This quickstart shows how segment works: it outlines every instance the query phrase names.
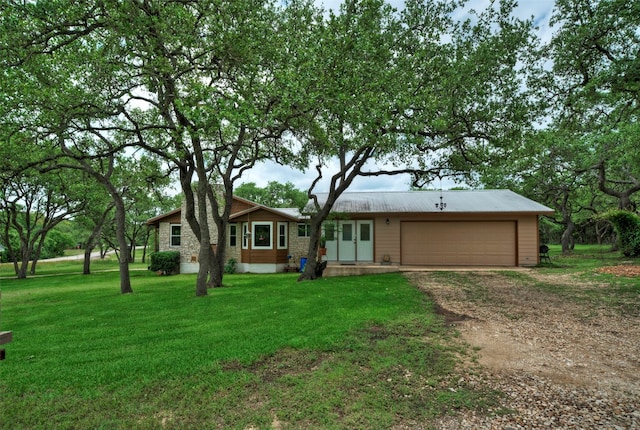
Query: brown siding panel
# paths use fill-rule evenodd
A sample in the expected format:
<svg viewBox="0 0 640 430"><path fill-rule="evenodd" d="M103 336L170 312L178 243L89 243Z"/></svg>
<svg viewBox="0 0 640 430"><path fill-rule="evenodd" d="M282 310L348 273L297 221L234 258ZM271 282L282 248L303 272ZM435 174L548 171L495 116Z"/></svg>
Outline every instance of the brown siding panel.
<svg viewBox="0 0 640 430"><path fill-rule="evenodd" d="M382 262L385 255L389 255L392 264L400 264L400 222L398 218L389 217L389 224L386 223L387 216L380 218L375 218L374 223L374 232L375 238L374 247L374 262Z"/></svg>
<svg viewBox="0 0 640 430"><path fill-rule="evenodd" d="M538 263L539 248L538 219L537 215L530 215L532 216L521 217L518 221L518 265L523 266L532 266Z"/></svg>

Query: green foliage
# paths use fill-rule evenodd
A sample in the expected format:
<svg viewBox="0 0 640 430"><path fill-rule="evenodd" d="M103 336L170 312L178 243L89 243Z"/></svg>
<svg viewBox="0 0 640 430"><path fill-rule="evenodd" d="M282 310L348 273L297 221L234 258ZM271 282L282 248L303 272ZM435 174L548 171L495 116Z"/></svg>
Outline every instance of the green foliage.
<svg viewBox="0 0 640 430"><path fill-rule="evenodd" d="M224 270L225 274L234 274L236 270L237 262L238 261L234 258L230 258L227 262L224 267Z"/></svg>
<svg viewBox="0 0 640 430"><path fill-rule="evenodd" d="M43 259L63 256L65 249L72 248L75 244L73 237L57 230L58 229L53 229L47 234L40 258Z"/></svg>
<svg viewBox="0 0 640 430"><path fill-rule="evenodd" d="M169 274L177 272L179 270L180 260L180 253L177 251L163 251L161 252L155 252L150 255L150 265L148 269L151 271L156 272L160 271L164 274Z"/></svg>
<svg viewBox="0 0 640 430"><path fill-rule="evenodd" d="M294 184L290 182L283 184L273 181L269 181L266 187L263 188L259 187L253 182L244 183L234 190L234 195L238 196L269 207L278 208L302 208L307 203L308 199L306 192L296 189Z"/></svg>
<svg viewBox="0 0 640 430"><path fill-rule="evenodd" d="M632 212L621 210L612 210L601 215L601 217L610 221L613 225L617 233L620 247L620 249L626 257L640 257L640 217L636 214Z"/></svg>

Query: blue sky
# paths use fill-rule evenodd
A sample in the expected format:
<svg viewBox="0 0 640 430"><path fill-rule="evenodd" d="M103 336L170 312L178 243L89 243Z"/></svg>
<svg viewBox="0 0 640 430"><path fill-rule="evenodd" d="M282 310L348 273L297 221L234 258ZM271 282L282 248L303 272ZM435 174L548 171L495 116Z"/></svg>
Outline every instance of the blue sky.
<svg viewBox="0 0 640 430"><path fill-rule="evenodd" d="M263 187L270 181L276 181L281 183L292 182L298 189L306 190L315 178L315 169L310 169L305 173L268 162L258 165L244 174L240 182L255 182L258 186ZM549 21L555 4L554 0L520 0L514 14L520 18L527 19L533 17L535 25L538 29L538 37L543 41L549 41L553 30L549 26ZM409 188L410 179L408 175L395 175L397 176L363 177L356 178L348 191L373 191L377 190L394 191L403 191ZM469 10L473 9L480 11L488 7L493 2L489 0L469 0L465 9ZM316 3L328 9L338 10L342 0L317 0ZM315 190L319 192L328 191L328 178L332 172L325 170L325 179L319 183ZM432 188L449 188L456 185L452 182L444 179L441 183L433 183ZM387 0L391 5L398 9L402 8L405 0Z"/></svg>

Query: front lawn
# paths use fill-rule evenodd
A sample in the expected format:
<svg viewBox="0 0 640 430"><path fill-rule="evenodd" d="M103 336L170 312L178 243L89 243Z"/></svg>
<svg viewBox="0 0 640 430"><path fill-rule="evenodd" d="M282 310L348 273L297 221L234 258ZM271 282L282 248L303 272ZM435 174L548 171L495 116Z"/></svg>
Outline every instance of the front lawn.
<svg viewBox="0 0 640 430"><path fill-rule="evenodd" d="M0 428L364 428L391 428L395 423L419 422L463 408L484 408L495 400L491 393L453 388L458 351L445 340L450 333L432 311L432 303L399 274L328 279L298 284L295 274L225 276L225 288L211 290L206 297L195 298L194 275L160 276L140 270L132 273L133 294L119 295L118 272L28 278L24 280L2 280L2 330L13 330L13 342L4 346L8 357L0 363Z"/></svg>

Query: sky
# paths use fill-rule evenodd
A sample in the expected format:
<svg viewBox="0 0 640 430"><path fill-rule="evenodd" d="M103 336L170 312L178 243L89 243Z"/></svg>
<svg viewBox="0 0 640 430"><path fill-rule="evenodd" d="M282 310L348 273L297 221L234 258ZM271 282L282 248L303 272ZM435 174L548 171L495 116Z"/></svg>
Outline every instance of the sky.
<svg viewBox="0 0 640 430"><path fill-rule="evenodd" d="M253 182L260 187L265 187L270 180L281 183L292 182L297 189L306 190L310 186L316 175L316 171L312 168L304 172L298 171L269 162L259 164L249 171L245 173L239 183ZM538 29L538 37L544 42L550 40L553 30L548 24L555 4L554 0L520 0L514 12L517 17L524 19L533 18L534 24ZM396 175L394 176L366 177L357 177L348 191L407 191L410 186L410 175ZM489 0L469 0L465 9L479 11L483 10L493 2ZM315 188L315 192L328 192L329 176L336 171L326 169L322 171L325 177ZM316 0L316 4L335 11L339 10L342 0ZM444 179L440 182L431 184L430 188L440 188L447 189L459 185L449 179ZM400 10L403 6L404 0L387 0L394 7Z"/></svg>

